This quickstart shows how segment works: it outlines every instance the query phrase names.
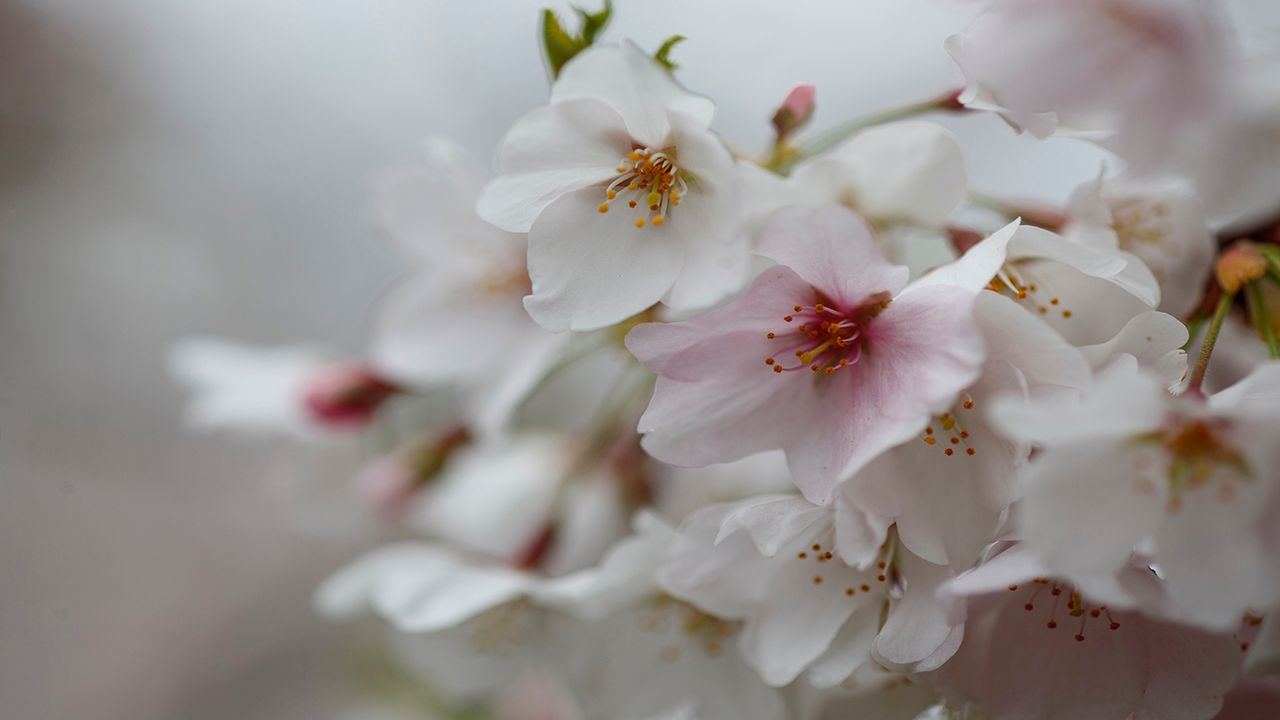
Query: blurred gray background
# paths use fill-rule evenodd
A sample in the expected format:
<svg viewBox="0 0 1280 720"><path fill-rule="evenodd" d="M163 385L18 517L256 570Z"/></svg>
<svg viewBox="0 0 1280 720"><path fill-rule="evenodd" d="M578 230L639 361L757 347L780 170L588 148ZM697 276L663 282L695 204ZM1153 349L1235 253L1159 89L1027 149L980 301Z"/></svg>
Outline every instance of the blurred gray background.
<svg viewBox="0 0 1280 720"><path fill-rule="evenodd" d="M164 374L164 354L176 336L213 333L264 343L314 342L359 353L372 304L404 269L371 220L370 184L382 169L415 161L419 139L430 132L449 134L485 158L510 122L546 97L535 32L540 1L402 0L0 0L0 716L6 720L299 719L347 717L327 692L344 632L315 620L307 603L313 585L375 538L369 529L327 521L323 488L339 488L353 458L318 462L298 448L187 434L181 426L182 395ZM941 48L945 35L962 29L974 6L959 0L620 1L609 38L630 37L649 48L677 31L690 39L675 52L685 84L718 100L718 127L736 148L764 149L771 111L794 82L818 85L817 127L952 88L960 80ZM1099 169L1100 154L1068 140L1034 144L988 117L948 121L964 140L975 184L985 190L1056 198ZM1264 26L1277 28L1275 3L1259 0L1236 5L1266 15Z"/></svg>

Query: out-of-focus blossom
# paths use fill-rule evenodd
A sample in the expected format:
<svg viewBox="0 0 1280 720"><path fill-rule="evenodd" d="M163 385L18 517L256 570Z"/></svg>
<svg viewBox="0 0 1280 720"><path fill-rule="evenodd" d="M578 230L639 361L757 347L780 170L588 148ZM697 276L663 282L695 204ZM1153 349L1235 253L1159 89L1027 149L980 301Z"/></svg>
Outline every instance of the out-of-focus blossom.
<svg viewBox="0 0 1280 720"><path fill-rule="evenodd" d="M1181 132L1217 104L1232 41L1213 2L1194 0L994 0L964 33L947 39L947 48L966 76L967 87L960 101L971 107L999 111L1008 122L1044 138L1059 126L1074 130L1117 134L1109 142L1123 149L1122 155L1146 166L1164 158Z"/></svg>
<svg viewBox="0 0 1280 720"><path fill-rule="evenodd" d="M1275 437L1280 403L1280 364L1265 364L1241 382L1202 401L1189 397L1170 398L1156 378L1139 371L1131 360L1118 362L1101 374L1095 387L1076 400L1052 399L1021 406L999 403L993 416L1008 435L1038 443L1044 448L1031 465L1021 509L1021 530L1029 549L1040 556L1051 573L1080 581L1110 576L1125 566L1135 549L1149 555L1164 581L1180 617L1207 627L1223 629L1233 626L1245 611L1263 612L1280 602L1280 572L1273 560L1280 547L1275 529L1280 500L1275 472L1280 446Z"/></svg>
<svg viewBox="0 0 1280 720"><path fill-rule="evenodd" d="M217 338L188 338L175 345L169 356L169 372L193 393L186 411L187 420L195 427L233 431L259 435L282 435L305 439L320 439L331 431L366 424L378 406L395 392L395 387L361 365L335 364L322 352L311 348L291 347L259 348Z"/></svg>
<svg viewBox="0 0 1280 720"><path fill-rule="evenodd" d="M504 232L481 220L473 209L484 175L477 163L451 141L434 136L426 142L427 167L400 171L384 178L379 191L379 215L387 230L414 265L413 274L389 293L380 306L370 348L371 361L380 373L412 387L452 385L469 393L468 412L481 429L490 430L503 424L512 409L554 361L569 339L543 330L529 318L521 303L531 286L525 265L527 242L523 235Z"/></svg>
<svg viewBox="0 0 1280 720"><path fill-rule="evenodd" d="M1004 512L1019 496L1021 476L1031 449L1028 443L1009 440L993 426L988 416L993 398L1010 394L1036 398L1083 389L1092 382L1092 372L1082 353L1013 302L993 292L983 292L975 304L974 316L988 353L980 376L944 411L933 417L919 436L880 455L852 478L847 494L861 508L896 521L899 537L904 547L928 561L962 570L970 568L984 547L994 540Z"/></svg>
<svg viewBox="0 0 1280 720"><path fill-rule="evenodd" d="M1102 596L1091 595L1091 589L1060 580L1028 553L1018 547L1002 553L984 565L943 585L939 595L953 604L953 621L964 621L965 637L953 660L937 675L967 699L979 702L990 720L1019 720L1030 716L1050 720L1123 720L1127 718L1167 718L1171 720L1200 720L1213 717L1238 674L1241 650L1229 633L1215 634L1177 624L1121 607L1125 600L1130 608L1140 601L1154 605L1160 596L1159 579L1147 568L1124 565L1098 586Z"/></svg>
<svg viewBox="0 0 1280 720"><path fill-rule="evenodd" d="M718 138L707 129L714 111L711 102L684 89L663 68L631 43L587 49L565 66L552 89L550 103L521 118L504 139L498 158L499 176L482 191L477 208L483 217L509 232L529 232L529 270L533 291L524 303L536 322L551 330L586 330L617 323L659 302L678 309L705 307L737 289L746 275L748 250L735 241L739 190L733 160Z"/></svg>
<svg viewBox="0 0 1280 720"><path fill-rule="evenodd" d="M1128 253L1141 259L1160 285L1160 309L1178 317L1184 317L1198 306L1217 245L1201 209L1199 199L1185 184L1172 181L1149 181L1100 178L1082 185L1072 194L1068 210L1069 222L1063 233L1068 240L1105 251Z"/></svg>
<svg viewBox="0 0 1280 720"><path fill-rule="evenodd" d="M947 568L931 564L885 542L889 521L862 512L838 499L832 507L814 505L795 496L767 496L737 503L712 506L692 515L685 525L658 578L667 591L716 616L741 620L744 624L738 650L770 685L786 685L804 672L815 687L838 686L874 655L881 662L905 669L925 671L938 667L955 649L961 633L947 624L932 596L939 583L952 575Z"/></svg>
<svg viewBox="0 0 1280 720"><path fill-rule="evenodd" d="M881 256L863 219L844 207L781 210L766 229L760 252L780 264L761 273L744 296L726 306L688 321L638 326L627 338L628 348L659 377L652 402L640 422L645 448L658 459L677 465L696 466L733 460L764 450L783 448L797 486L815 503L833 499L835 483L885 450L923 431L931 416L948 408L959 392L976 379L984 353L971 314L972 299L995 271L994 267L954 277L955 285L922 280L908 287L907 268L888 264Z"/></svg>
<svg viewBox="0 0 1280 720"><path fill-rule="evenodd" d="M744 160L739 162L745 192L745 223L756 232L776 209L791 205L816 208L841 204L858 212L873 226L886 227L902 223L928 228L940 228L966 198L967 176L958 141L951 132L933 123L904 121L863 130L832 150L799 165L785 178Z"/></svg>

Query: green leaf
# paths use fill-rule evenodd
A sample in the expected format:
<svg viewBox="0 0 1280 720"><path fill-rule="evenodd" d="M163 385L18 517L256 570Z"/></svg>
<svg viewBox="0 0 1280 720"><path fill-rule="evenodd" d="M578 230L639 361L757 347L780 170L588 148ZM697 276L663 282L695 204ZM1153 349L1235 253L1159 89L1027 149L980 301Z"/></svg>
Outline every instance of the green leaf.
<svg viewBox="0 0 1280 720"><path fill-rule="evenodd" d="M664 66L669 71L677 70L679 66L670 59L669 55L671 51L675 46L687 38L682 35L676 34L664 41L654 55L654 60Z"/></svg>
<svg viewBox="0 0 1280 720"><path fill-rule="evenodd" d="M572 36L565 31L559 19L551 9L545 9L543 15L542 36L545 55L553 77L558 76L561 67L587 46L580 39Z"/></svg>
<svg viewBox="0 0 1280 720"><path fill-rule="evenodd" d="M604 7L599 12L591 13L580 7L574 6L574 11L580 16L582 23L581 38L588 46L593 43L597 35L607 24L611 18L612 8L612 0L605 0Z"/></svg>
<svg viewBox="0 0 1280 720"><path fill-rule="evenodd" d="M605 0L603 10L593 13L576 6L572 8L581 20L581 28L577 35L571 34L565 29L558 16L550 9L543 9L542 39L545 56L553 78L557 77L562 67L581 51L591 46L599 34L609 22L612 11L612 0Z"/></svg>

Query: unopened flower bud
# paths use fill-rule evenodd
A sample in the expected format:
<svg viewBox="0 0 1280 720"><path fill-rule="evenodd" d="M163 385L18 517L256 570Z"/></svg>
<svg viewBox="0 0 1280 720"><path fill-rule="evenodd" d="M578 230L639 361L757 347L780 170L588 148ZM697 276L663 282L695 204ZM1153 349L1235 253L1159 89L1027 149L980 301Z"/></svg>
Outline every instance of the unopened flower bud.
<svg viewBox="0 0 1280 720"><path fill-rule="evenodd" d="M790 92L773 117L772 123L779 138L787 137L804 126L811 119L815 106L815 87L811 85L797 85Z"/></svg>
<svg viewBox="0 0 1280 720"><path fill-rule="evenodd" d="M1237 241L1218 257L1215 269L1218 282L1225 292L1234 294L1246 283L1259 279L1265 275L1267 268L1267 261L1254 245L1246 241Z"/></svg>
<svg viewBox="0 0 1280 720"><path fill-rule="evenodd" d="M399 390L396 386L379 377L366 364L355 362L325 366L315 371L306 381L303 392L303 401L315 421L327 426L357 426L367 424L381 404Z"/></svg>

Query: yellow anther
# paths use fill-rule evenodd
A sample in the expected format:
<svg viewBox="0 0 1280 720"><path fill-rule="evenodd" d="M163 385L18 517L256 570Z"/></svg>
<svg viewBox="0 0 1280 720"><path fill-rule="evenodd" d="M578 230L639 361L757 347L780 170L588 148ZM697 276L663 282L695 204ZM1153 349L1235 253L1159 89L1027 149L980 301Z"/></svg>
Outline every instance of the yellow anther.
<svg viewBox="0 0 1280 720"><path fill-rule="evenodd" d="M637 228L643 228L647 221L643 218L637 218L634 222L634 226Z"/></svg>
<svg viewBox="0 0 1280 720"><path fill-rule="evenodd" d="M660 215L656 215L652 220L652 224L655 226L659 226L664 224L665 220L664 216Z"/></svg>
<svg viewBox="0 0 1280 720"><path fill-rule="evenodd" d="M609 206L607 202L599 205L598 208L598 212L603 214L608 212Z"/></svg>

